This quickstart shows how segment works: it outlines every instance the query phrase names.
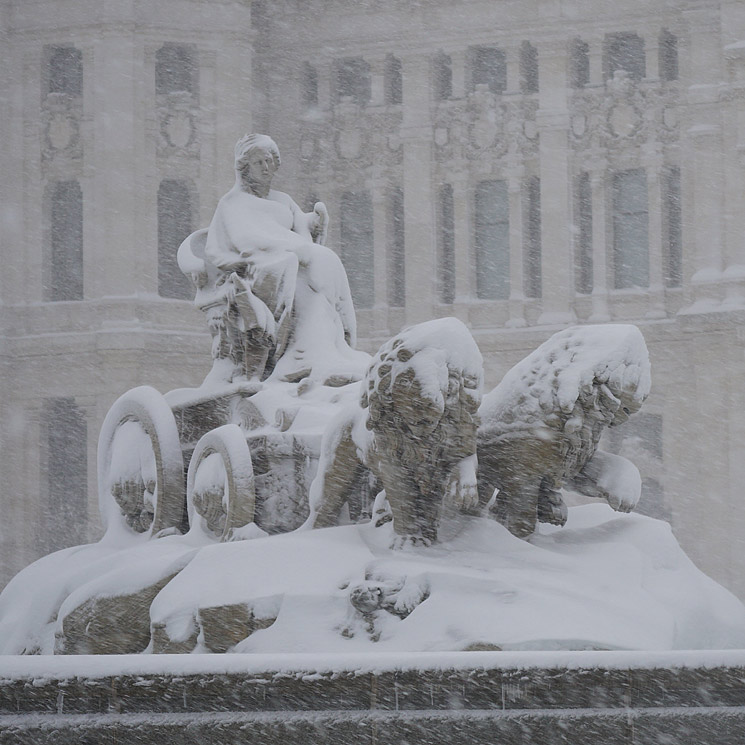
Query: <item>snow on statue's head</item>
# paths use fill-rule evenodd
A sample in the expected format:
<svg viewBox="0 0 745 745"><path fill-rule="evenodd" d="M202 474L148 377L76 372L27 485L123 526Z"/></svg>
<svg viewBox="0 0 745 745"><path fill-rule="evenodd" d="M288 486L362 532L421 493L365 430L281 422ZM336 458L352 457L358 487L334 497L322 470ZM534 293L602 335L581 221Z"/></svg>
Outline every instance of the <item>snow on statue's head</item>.
<svg viewBox="0 0 745 745"><path fill-rule="evenodd" d="M257 133L245 134L236 144L235 149L235 168L239 173L247 164L251 153L258 149L271 154L275 165L275 170L281 165L279 149L275 141L267 135Z"/></svg>

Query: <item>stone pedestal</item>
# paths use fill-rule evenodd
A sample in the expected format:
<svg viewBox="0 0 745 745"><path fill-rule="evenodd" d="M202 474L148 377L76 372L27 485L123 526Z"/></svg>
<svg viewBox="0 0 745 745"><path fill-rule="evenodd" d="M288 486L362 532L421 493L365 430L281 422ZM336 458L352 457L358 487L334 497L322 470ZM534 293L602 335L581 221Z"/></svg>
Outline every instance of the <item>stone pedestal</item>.
<svg viewBox="0 0 745 745"><path fill-rule="evenodd" d="M171 743L175 745L221 743L397 745L406 742L455 745L522 744L526 742L619 745L660 742L740 745L745 724L745 651L656 653L614 652L466 652L424 655L344 655L341 660L314 655L153 658L135 657L97 658L95 666L86 658L8 658L0 664L0 742L92 745L104 742Z"/></svg>

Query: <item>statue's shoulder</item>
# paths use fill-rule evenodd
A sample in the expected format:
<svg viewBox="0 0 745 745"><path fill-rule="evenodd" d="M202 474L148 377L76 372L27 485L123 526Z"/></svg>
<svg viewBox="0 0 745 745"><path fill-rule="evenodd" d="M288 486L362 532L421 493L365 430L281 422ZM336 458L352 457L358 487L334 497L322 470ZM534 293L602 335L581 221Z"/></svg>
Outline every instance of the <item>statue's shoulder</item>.
<svg viewBox="0 0 745 745"><path fill-rule="evenodd" d="M289 194L280 191L274 190L270 190L267 198L271 200L282 204L286 206L291 209L298 208L296 203Z"/></svg>

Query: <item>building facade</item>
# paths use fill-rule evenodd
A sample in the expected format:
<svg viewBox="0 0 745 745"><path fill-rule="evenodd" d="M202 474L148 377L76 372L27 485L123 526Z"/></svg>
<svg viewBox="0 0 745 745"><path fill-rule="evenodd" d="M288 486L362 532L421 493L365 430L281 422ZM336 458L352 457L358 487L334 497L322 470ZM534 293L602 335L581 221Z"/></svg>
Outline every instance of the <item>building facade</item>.
<svg viewBox="0 0 745 745"><path fill-rule="evenodd" d="M453 314L468 324L485 356L488 386L554 331L569 323L630 322L642 328L653 360L653 392L639 416L609 435L606 446L634 458L645 476L641 510L668 520L687 553L703 570L745 598L745 513L743 506L745 418L745 5L709 0L508 3L488 1L347 3L340 0L206 3L165 0L152 9L101 10L93 3L32 4L3 3L6 50L15 74L2 81L6 138L3 146L6 260L2 281L3 518L0 535L5 577L52 548L98 537L94 462L97 431L109 405L125 388L148 383L162 390L198 383L209 366L209 339L174 264L175 247L190 230L207 224L219 196L230 187L232 142L250 128L275 137L284 155L278 182L308 210L320 198L331 212L329 242L345 262L357 309L361 346L372 349L406 324Z"/></svg>

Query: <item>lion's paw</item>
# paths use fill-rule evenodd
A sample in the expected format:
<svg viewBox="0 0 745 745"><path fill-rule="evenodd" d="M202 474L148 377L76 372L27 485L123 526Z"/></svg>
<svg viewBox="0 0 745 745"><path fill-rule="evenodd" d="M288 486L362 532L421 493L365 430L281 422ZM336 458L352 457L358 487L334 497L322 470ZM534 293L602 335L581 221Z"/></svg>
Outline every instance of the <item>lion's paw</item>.
<svg viewBox="0 0 745 745"><path fill-rule="evenodd" d="M568 508L558 492L551 492L542 496L537 503L537 518L539 522L562 526L566 523L568 516Z"/></svg>
<svg viewBox="0 0 745 745"><path fill-rule="evenodd" d="M453 506L462 511L469 511L475 509L479 503L477 483L461 482L457 482L451 496Z"/></svg>
<svg viewBox="0 0 745 745"><path fill-rule="evenodd" d="M390 544L390 548L393 550L410 550L422 547L428 547L432 544L430 540L419 534L405 534L401 535L395 534Z"/></svg>
<svg viewBox="0 0 745 745"><path fill-rule="evenodd" d="M635 508L638 502L638 494L628 491L626 493L614 494L608 493L606 500L613 510L623 513L629 513Z"/></svg>
<svg viewBox="0 0 745 745"><path fill-rule="evenodd" d="M452 475L448 490L448 501L456 508L465 512L471 511L478 507L479 503L476 468L476 456L472 455L463 459L456 467Z"/></svg>

